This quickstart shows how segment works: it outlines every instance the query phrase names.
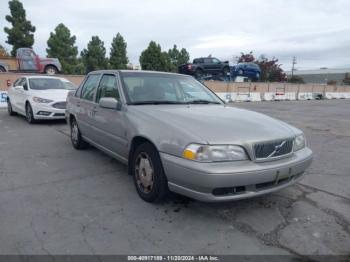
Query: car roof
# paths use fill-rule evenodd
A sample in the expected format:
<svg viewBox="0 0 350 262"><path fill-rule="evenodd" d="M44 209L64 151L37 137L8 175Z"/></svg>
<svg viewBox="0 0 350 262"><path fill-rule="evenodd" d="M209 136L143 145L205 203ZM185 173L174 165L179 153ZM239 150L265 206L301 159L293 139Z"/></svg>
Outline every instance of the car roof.
<svg viewBox="0 0 350 262"><path fill-rule="evenodd" d="M96 70L98 71L93 71L88 74L100 74L107 73L105 74L112 73L132 73L139 74L137 73L155 74L172 75L187 76L189 75L177 74L179 73L165 72L158 71L140 70Z"/></svg>
<svg viewBox="0 0 350 262"><path fill-rule="evenodd" d="M20 77L24 77L28 79L34 79L32 78L39 79L37 78L44 79L56 79L64 81L70 81L62 77L52 76L22 76Z"/></svg>

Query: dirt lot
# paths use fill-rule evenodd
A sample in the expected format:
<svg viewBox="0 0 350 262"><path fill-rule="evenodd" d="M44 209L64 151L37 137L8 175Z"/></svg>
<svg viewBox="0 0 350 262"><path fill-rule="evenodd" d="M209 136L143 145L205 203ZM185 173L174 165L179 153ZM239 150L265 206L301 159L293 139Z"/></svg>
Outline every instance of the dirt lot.
<svg viewBox="0 0 350 262"><path fill-rule="evenodd" d="M204 254L290 254L294 256L326 254L350 254L350 100L341 100L326 101L241 103L236 106L262 112L286 121L304 130L310 146L315 154L314 163L301 183L277 193L248 200L221 204L209 204L190 200L173 195L166 203L154 205L143 202L136 194L131 177L127 175L126 167L93 148L83 151L77 151L72 148L68 135L69 131L64 122L53 122L28 125L22 117L8 117L6 110L0 110L0 254Z"/></svg>

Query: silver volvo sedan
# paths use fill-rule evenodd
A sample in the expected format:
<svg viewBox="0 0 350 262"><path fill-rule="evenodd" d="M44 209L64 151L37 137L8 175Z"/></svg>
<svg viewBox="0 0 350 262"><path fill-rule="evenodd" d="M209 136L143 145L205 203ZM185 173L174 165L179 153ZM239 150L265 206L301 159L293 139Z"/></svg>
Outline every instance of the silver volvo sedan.
<svg viewBox="0 0 350 262"><path fill-rule="evenodd" d="M281 121L262 114L225 105L212 91L190 76L168 73L137 71L115 71L108 70L91 72L86 77L78 89L68 95L66 116L71 128L71 142L76 149L86 148L88 144L92 145L128 165L128 171L133 176L136 189L142 199L149 202L161 201L165 197L169 190L198 200L211 202L236 200L261 195L285 188L299 181L312 161L312 151L308 148L302 131Z"/></svg>

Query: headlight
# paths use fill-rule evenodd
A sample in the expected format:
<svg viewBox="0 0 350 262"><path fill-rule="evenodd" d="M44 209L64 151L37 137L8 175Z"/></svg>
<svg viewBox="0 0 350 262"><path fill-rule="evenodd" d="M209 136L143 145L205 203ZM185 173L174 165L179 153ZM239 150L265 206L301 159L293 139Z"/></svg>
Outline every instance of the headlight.
<svg viewBox="0 0 350 262"><path fill-rule="evenodd" d="M248 157L245 151L242 147L234 145L207 145L191 144L187 146L183 152L183 157L190 160L202 162L213 162L228 161L232 161L247 160Z"/></svg>
<svg viewBox="0 0 350 262"><path fill-rule="evenodd" d="M54 101L52 100L46 99L38 97L33 97L33 101L37 103L50 103Z"/></svg>
<svg viewBox="0 0 350 262"><path fill-rule="evenodd" d="M293 151L297 151L303 149L306 145L306 143L305 138L303 134L299 135L294 139L293 147Z"/></svg>

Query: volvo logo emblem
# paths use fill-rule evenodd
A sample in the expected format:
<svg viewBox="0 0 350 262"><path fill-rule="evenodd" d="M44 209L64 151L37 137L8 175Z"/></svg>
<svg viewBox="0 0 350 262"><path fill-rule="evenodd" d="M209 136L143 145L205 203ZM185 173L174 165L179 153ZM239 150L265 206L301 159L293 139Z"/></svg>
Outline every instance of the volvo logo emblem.
<svg viewBox="0 0 350 262"><path fill-rule="evenodd" d="M274 150L267 158L273 157L274 156L278 153L280 152L280 151L286 143L288 141L284 141L280 144L275 146Z"/></svg>

